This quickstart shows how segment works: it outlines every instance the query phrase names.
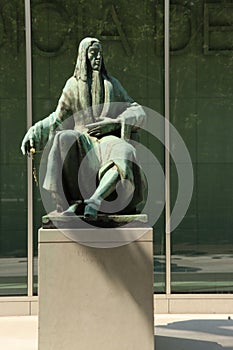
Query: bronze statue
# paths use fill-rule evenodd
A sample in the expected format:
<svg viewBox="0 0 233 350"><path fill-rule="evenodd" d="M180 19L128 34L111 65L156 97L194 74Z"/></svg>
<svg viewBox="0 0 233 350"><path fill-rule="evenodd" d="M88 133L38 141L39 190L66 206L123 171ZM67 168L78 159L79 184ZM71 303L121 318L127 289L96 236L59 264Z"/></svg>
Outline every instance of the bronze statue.
<svg viewBox="0 0 233 350"><path fill-rule="evenodd" d="M74 74L66 83L55 111L46 118L38 122L28 130L22 142L22 151L24 155L35 151L42 150L47 142L51 143L43 187L51 193L57 204L57 210L63 215L84 214L85 218L93 220L97 218L97 214L101 209L102 199L113 200L116 196L116 186L121 187L121 203L128 203L120 213L135 213L143 202L143 178L140 168L136 163L136 150L130 143L131 133L136 133L146 118L142 107L135 102L128 95L117 79L108 74L104 64L101 42L95 38L84 38L79 45L78 56ZM91 191L90 186L93 182L97 182L94 192ZM80 166L85 157L86 161L80 171Z"/></svg>

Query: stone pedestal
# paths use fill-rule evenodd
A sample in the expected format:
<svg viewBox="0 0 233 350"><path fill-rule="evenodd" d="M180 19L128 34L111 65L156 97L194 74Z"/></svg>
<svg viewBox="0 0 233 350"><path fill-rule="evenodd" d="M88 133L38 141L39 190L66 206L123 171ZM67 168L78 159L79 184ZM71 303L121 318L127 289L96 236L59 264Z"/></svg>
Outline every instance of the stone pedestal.
<svg viewBox="0 0 233 350"><path fill-rule="evenodd" d="M96 248L77 243L71 240L57 229L39 229L39 350L154 350L153 309L153 267L152 228L113 228L111 229L103 229L109 237L109 248ZM140 230L143 236L136 241L113 248L114 229L118 231L123 236L129 232L137 237ZM73 230L72 235L77 235L93 237L93 243L98 240L98 229L85 229ZM104 246L108 244L105 239Z"/></svg>

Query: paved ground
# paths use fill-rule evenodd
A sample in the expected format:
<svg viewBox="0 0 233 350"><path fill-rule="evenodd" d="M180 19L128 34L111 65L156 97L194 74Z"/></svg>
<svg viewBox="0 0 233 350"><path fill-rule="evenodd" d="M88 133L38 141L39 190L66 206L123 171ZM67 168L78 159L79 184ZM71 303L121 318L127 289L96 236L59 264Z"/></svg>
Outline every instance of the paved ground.
<svg viewBox="0 0 233 350"><path fill-rule="evenodd" d="M22 316L18 317L0 317L0 350L37 350L37 330L38 318L35 316Z"/></svg>
<svg viewBox="0 0 233 350"><path fill-rule="evenodd" d="M159 315L155 320L156 328L155 326L156 342L156 350L233 350L233 319L232 315Z"/></svg>
<svg viewBox="0 0 233 350"><path fill-rule="evenodd" d="M155 330L156 350L233 350L233 315L157 315L155 318ZM38 320L36 316L22 316L18 317L0 317L0 350L37 350L37 328Z"/></svg>

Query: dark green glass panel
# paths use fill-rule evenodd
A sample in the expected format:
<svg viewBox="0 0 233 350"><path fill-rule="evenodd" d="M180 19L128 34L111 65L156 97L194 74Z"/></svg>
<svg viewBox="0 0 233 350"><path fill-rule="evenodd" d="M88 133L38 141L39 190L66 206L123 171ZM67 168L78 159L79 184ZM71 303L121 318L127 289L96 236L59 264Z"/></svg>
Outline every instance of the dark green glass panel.
<svg viewBox="0 0 233 350"><path fill-rule="evenodd" d="M232 115L233 78L232 61L232 27L233 9L232 4L219 1L197 1L193 2L181 1L171 7L171 68L171 118L174 125L180 133L187 145L193 162L194 176L194 190L191 203L183 221L172 234L171 284L173 293L220 293L233 291L232 274L233 241L232 230L233 188L232 176L233 172L232 139L233 122ZM178 188L178 181L174 163L172 164L171 177L172 205L174 205ZM176 32L180 40L176 39Z"/></svg>
<svg viewBox="0 0 233 350"><path fill-rule="evenodd" d="M11 1L13 2L0 1L0 64L1 68L0 81L0 112L1 116L0 127L0 220L0 296L11 295L27 295L27 180L27 171L26 162L20 151L20 144L26 128L26 76L24 18L24 7L22 1Z"/></svg>
<svg viewBox="0 0 233 350"><path fill-rule="evenodd" d="M34 122L49 115L55 108L65 82L73 73L77 56L77 50L80 40L86 36L93 36L99 38L102 42L103 46L105 63L109 73L119 79L122 84L131 96L138 102L163 114L163 7L150 1L136 2L132 0L115 2L111 1L105 1L97 2L93 0L86 2L78 2L73 0L40 2L31 0L32 10L33 66L33 114ZM159 273L155 279L155 292L164 292L165 288L164 241L164 221L163 215L155 227L155 271ZM34 248L35 264L37 259L37 231L41 224L41 217L44 213L39 192L36 188L34 194ZM158 160L163 164L164 155L162 146L153 142L146 136L142 142L150 145ZM36 160L37 168L39 165L38 156ZM36 280L37 274L36 268L34 274Z"/></svg>

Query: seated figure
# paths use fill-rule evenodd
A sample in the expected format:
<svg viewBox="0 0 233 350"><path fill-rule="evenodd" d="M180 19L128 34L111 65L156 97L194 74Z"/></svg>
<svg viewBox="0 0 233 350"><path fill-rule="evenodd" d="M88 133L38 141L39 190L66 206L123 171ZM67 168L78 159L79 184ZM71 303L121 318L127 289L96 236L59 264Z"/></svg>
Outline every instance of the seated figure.
<svg viewBox="0 0 233 350"><path fill-rule="evenodd" d="M89 37L82 40L79 46L77 61L74 74L66 83L55 111L48 116L31 127L26 134L22 142L22 154L29 154L33 151L43 150L49 140L50 146L46 171L43 186L46 190L50 191L57 204L57 210L63 215L84 214L85 218L95 220L99 211L104 211L101 207L103 200L114 200L117 194L116 189L122 188L119 192L120 201L124 206L115 212L122 213L136 213L144 201L143 191L144 181L140 167L136 163L136 150L130 142L131 134L136 132L145 120L145 114L142 107L135 102L128 95L117 79L107 73L103 60L101 43L98 39ZM92 184L96 183L94 190ZM71 121L72 127L67 121Z"/></svg>

